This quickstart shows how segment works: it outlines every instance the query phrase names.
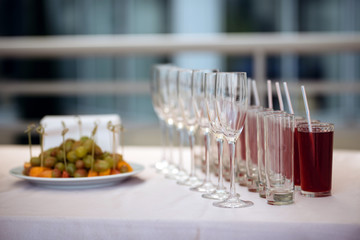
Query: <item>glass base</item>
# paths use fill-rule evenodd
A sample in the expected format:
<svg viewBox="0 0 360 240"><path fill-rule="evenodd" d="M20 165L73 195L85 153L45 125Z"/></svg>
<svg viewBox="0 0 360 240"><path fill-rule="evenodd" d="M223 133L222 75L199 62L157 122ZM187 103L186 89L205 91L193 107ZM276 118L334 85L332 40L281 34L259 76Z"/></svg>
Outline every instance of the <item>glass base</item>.
<svg viewBox="0 0 360 240"><path fill-rule="evenodd" d="M259 196L262 198L266 198L266 189L264 185L265 184L259 183L259 189L258 193L259 191Z"/></svg>
<svg viewBox="0 0 360 240"><path fill-rule="evenodd" d="M158 171L162 171L164 169L168 166L168 162L166 161L160 161L156 162L153 166L152 164L152 168L154 168Z"/></svg>
<svg viewBox="0 0 360 240"><path fill-rule="evenodd" d="M218 200L224 200L228 198L229 196L229 192L227 192L225 188L221 189L216 189L214 192L210 193L203 194L202 197L207 199Z"/></svg>
<svg viewBox="0 0 360 240"><path fill-rule="evenodd" d="M238 182L240 186L248 187L247 186L247 180L246 175L241 175L243 176L238 176Z"/></svg>
<svg viewBox="0 0 360 240"><path fill-rule="evenodd" d="M169 170L167 174L165 174L165 178L169 179L176 180L177 176L178 176L179 170L175 167L174 167L170 169Z"/></svg>
<svg viewBox="0 0 360 240"><path fill-rule="evenodd" d="M176 177L177 183L182 182L184 182L189 179L189 175L184 171L180 170L177 175Z"/></svg>
<svg viewBox="0 0 360 240"><path fill-rule="evenodd" d="M215 186L210 182L208 182L204 181L200 186L194 187L190 189L190 190L203 193L211 193L215 191L216 190L216 186Z"/></svg>
<svg viewBox="0 0 360 240"><path fill-rule="evenodd" d="M269 191L266 197L267 201L268 204L273 205L286 205L294 203L294 192L273 192Z"/></svg>
<svg viewBox="0 0 360 240"><path fill-rule="evenodd" d="M318 197L324 197L331 196L331 190L322 192L310 192L302 190L301 191L301 195L306 196L304 197L309 197L313 198Z"/></svg>
<svg viewBox="0 0 360 240"><path fill-rule="evenodd" d="M299 185L295 185L295 190L297 191L301 191L301 186Z"/></svg>
<svg viewBox="0 0 360 240"><path fill-rule="evenodd" d="M257 192L259 191L259 187L258 184L259 184L258 180L253 179L249 178L247 179L247 183L248 191L251 192Z"/></svg>
<svg viewBox="0 0 360 240"><path fill-rule="evenodd" d="M186 181L182 182L178 182L179 185L183 185L192 187L196 187L200 185L201 183L202 185L202 181L200 181L196 176L193 176L189 177Z"/></svg>
<svg viewBox="0 0 360 240"><path fill-rule="evenodd" d="M217 202L213 203L213 207L214 206L222 208L240 208L249 207L253 205L253 202L249 201L245 201L240 199L238 194L234 195L236 196L232 196L223 201L219 202Z"/></svg>

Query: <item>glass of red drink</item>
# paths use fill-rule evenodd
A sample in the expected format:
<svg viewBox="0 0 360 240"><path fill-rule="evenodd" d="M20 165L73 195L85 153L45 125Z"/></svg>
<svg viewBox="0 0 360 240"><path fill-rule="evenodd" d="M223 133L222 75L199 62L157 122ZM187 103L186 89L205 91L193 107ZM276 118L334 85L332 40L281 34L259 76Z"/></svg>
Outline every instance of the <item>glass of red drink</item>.
<svg viewBox="0 0 360 240"><path fill-rule="evenodd" d="M319 123L311 124L311 131L309 131L309 125L304 123L297 126L298 133L300 164L301 190L302 195L310 197L320 197L331 196L332 172L333 144L334 125L330 123Z"/></svg>
<svg viewBox="0 0 360 240"><path fill-rule="evenodd" d="M299 117L295 117L295 121L294 140L294 180L295 190L296 190L300 191L301 189L300 167L300 163L299 158L300 158L299 153L298 139L298 135L297 126L301 124L307 123L307 121L305 118L298 116ZM319 121L317 120L311 120L312 124L319 123Z"/></svg>

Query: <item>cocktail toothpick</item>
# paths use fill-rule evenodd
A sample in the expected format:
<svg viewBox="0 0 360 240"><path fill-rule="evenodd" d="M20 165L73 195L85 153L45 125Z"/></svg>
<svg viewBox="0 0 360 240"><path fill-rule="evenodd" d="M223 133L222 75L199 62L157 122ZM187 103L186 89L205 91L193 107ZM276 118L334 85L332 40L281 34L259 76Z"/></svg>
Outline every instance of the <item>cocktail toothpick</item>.
<svg viewBox="0 0 360 240"><path fill-rule="evenodd" d="M39 134L40 135L40 139L41 155L40 153L41 159L41 167L43 167L44 158L44 154L43 147L44 137L45 131L43 126L41 124L40 126L36 128L36 130Z"/></svg>
<svg viewBox="0 0 360 240"><path fill-rule="evenodd" d="M95 142L95 137L98 127L98 123L96 122L93 124L95 125L93 130L92 131L91 135L92 143L92 156L91 167L91 171L93 171L94 159Z"/></svg>
<svg viewBox="0 0 360 240"><path fill-rule="evenodd" d="M66 134L69 130L70 129L66 128L65 122L63 120L62 123L63 129L61 135L62 133L63 145L63 154L65 169L67 169L67 165L66 156L65 136Z"/></svg>
<svg viewBox="0 0 360 240"><path fill-rule="evenodd" d="M115 171L115 166L116 166L115 162L116 162L115 160L116 148L116 136L115 138L116 130L116 125L113 125L111 121L109 121L107 125L107 129L112 132L112 150L113 164L113 168Z"/></svg>
<svg viewBox="0 0 360 240"><path fill-rule="evenodd" d="M34 124L30 124L27 126L27 130L26 128L25 133L27 133L28 137L29 148L30 152L30 160L32 157L32 148L31 135L31 131L37 126Z"/></svg>
<svg viewBox="0 0 360 240"><path fill-rule="evenodd" d="M77 122L79 130L79 140L82 136L82 123L81 119L79 115L76 115L75 117L77 120Z"/></svg>

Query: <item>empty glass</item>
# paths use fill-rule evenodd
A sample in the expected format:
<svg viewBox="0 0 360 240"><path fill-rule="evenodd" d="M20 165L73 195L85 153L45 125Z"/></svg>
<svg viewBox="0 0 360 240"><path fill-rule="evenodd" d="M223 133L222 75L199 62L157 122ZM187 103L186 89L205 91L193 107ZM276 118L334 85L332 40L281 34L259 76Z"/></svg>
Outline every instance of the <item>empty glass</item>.
<svg viewBox="0 0 360 240"><path fill-rule="evenodd" d="M193 81L193 70L184 69L179 71L178 79L179 83L178 88L179 86L179 92L178 99L180 108L183 118L186 129L189 137L189 141L191 157L191 169L189 178L183 182L178 182L179 184L188 185L186 186L196 187L202 183L197 177L195 173L195 154L194 150L195 138L195 132L198 127L198 121L195 114L196 114L193 101L193 91L192 87Z"/></svg>
<svg viewBox="0 0 360 240"><path fill-rule="evenodd" d="M235 73L218 73L216 83L216 112L220 124L221 130L229 144L230 156L230 194L228 198L223 201L214 203L214 206L226 208L239 208L251 206L254 204L249 201L245 201L241 200L239 194L236 193L236 186L235 173L236 169L235 154L235 145L240 134L243 129L248 105L247 82L246 72L237 72Z"/></svg>
<svg viewBox="0 0 360 240"><path fill-rule="evenodd" d="M284 205L294 203L294 197L293 164L294 116L290 114L284 113L282 114L269 114L264 117L265 135L265 158L266 180L266 197L268 204L275 205Z"/></svg>
<svg viewBox="0 0 360 240"><path fill-rule="evenodd" d="M162 136L161 140L162 144L162 154L161 159L157 161L154 165L155 168L160 171L166 168L168 164L166 153L166 144L167 132L165 114L163 111L161 95L161 83L162 79L166 78L167 73L172 66L167 64L158 64L154 65L152 71L151 88L152 104L155 112L159 120Z"/></svg>
<svg viewBox="0 0 360 240"><path fill-rule="evenodd" d="M215 190L211 193L203 194L202 196L209 199L222 200L228 198L229 194L226 190L223 180L223 150L224 136L221 130L220 123L216 111L217 110L216 105L216 81L217 73L205 73L205 85L204 87L207 112L207 116L209 121L211 131L215 137L217 145L218 173L218 184Z"/></svg>
<svg viewBox="0 0 360 240"><path fill-rule="evenodd" d="M169 88L169 100L171 108L171 112L175 127L176 127L178 139L178 147L179 151L178 158L179 159L178 164L178 172L174 174L166 175L169 178L175 179L180 182L187 180L189 176L185 171L183 160L183 145L184 135L183 137L184 129L184 121L182 113L179 107L179 74L180 68L173 68L169 70L168 84Z"/></svg>

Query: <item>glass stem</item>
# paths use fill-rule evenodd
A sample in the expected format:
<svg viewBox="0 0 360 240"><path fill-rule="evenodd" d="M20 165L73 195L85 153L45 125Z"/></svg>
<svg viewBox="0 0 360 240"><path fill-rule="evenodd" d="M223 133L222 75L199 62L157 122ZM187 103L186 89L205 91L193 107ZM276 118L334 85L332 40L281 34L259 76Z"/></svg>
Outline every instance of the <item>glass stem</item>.
<svg viewBox="0 0 360 240"><path fill-rule="evenodd" d="M193 132L189 132L189 141L191 157L191 172L190 176L193 177L195 177L195 161L194 144L194 134Z"/></svg>
<svg viewBox="0 0 360 240"><path fill-rule="evenodd" d="M161 137L162 153L161 161L166 161L166 143L167 129L165 123L162 119L159 119L162 136Z"/></svg>
<svg viewBox="0 0 360 240"><path fill-rule="evenodd" d="M208 129L206 129L204 133L204 137L205 153L206 172L206 177L205 182L210 182L210 151L209 153L210 147L210 137Z"/></svg>
<svg viewBox="0 0 360 240"><path fill-rule="evenodd" d="M236 166L235 159L235 141L229 141L228 144L229 144L230 156L230 197L235 197L236 195L235 178L235 170Z"/></svg>
<svg viewBox="0 0 360 240"><path fill-rule="evenodd" d="M217 138L216 141L217 141L218 153L218 162L219 168L218 185L218 189L224 189L223 174L223 142L224 142L223 138Z"/></svg>
<svg viewBox="0 0 360 240"><path fill-rule="evenodd" d="M174 165L173 156L173 144L174 146L173 142L174 138L173 137L173 124L169 124L168 126L169 142L169 162L173 165Z"/></svg>
<svg viewBox="0 0 360 240"><path fill-rule="evenodd" d="M184 137L183 132L183 128L178 128L177 131L178 129L179 141L179 169L182 171L184 171L183 156L183 141Z"/></svg>

